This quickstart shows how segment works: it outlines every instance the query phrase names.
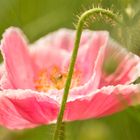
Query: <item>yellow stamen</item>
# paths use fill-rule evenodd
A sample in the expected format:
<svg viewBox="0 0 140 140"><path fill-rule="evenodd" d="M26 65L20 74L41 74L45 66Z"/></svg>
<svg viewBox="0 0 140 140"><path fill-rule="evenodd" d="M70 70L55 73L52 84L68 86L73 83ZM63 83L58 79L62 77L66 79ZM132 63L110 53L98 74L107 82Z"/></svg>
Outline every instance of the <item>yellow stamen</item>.
<svg viewBox="0 0 140 140"><path fill-rule="evenodd" d="M37 78L35 81L35 87L37 91L41 91L46 92L50 89L59 89L57 90L63 89L67 78L67 72L61 72L61 71L58 67L54 66L49 74L47 71L48 70L42 70L38 73ZM75 71L73 75L72 83L71 84L71 88L74 87L78 86L80 82L80 75L81 75L79 71Z"/></svg>

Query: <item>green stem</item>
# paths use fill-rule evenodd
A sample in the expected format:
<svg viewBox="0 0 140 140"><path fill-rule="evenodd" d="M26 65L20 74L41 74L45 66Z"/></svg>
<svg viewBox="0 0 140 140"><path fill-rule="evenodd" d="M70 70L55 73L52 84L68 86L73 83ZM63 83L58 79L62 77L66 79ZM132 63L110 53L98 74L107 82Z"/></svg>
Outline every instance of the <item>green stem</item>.
<svg viewBox="0 0 140 140"><path fill-rule="evenodd" d="M61 140L65 140L65 125L64 121L61 125L59 138Z"/></svg>
<svg viewBox="0 0 140 140"><path fill-rule="evenodd" d="M76 30L76 36L74 45L74 49L71 57L71 60L69 68L68 75L65 86L64 91L64 92L61 105L60 111L58 116L57 121L56 127L53 140L58 140L59 138L59 131L60 131L63 118L65 108L67 100L70 87L71 83L72 75L73 75L74 67L78 51L80 40L82 32L82 31L84 24L84 20L85 22L87 18L92 15L100 13L107 16L113 20L117 22L119 22L118 18L117 18L116 14L115 14L112 12L108 10L100 8L93 8L95 9L91 9L82 14L80 18L79 19Z"/></svg>

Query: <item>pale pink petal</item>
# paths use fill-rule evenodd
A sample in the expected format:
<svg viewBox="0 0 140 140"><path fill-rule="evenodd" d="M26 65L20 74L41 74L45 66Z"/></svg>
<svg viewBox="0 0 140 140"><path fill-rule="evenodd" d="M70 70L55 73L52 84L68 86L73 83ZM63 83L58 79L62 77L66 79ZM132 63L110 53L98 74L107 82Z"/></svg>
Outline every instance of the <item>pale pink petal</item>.
<svg viewBox="0 0 140 140"><path fill-rule="evenodd" d="M32 67L32 63L28 52L27 45L27 44L24 39L23 36L19 30L20 29L14 28L11 28L7 29L3 36L3 38L1 44L1 48L2 54L4 58L5 67L6 69L7 79L5 79L5 81L8 80L8 83L9 81L14 89L19 88L23 89L28 88L33 89L34 87L33 83L34 71Z"/></svg>
<svg viewBox="0 0 140 140"><path fill-rule="evenodd" d="M3 74L5 70L4 64L2 62L0 65L0 79L1 79Z"/></svg>
<svg viewBox="0 0 140 140"><path fill-rule="evenodd" d="M54 48L57 49L61 49L65 51L70 52L72 51L74 46L75 34L76 34L75 30L67 29L59 29L59 30L52 33L50 33L36 41L35 43L30 46L33 47L39 47L37 48L51 46L54 50ZM90 40L88 39L92 37L92 32L88 30L87 31L86 29L82 35L80 45L81 46L83 45Z"/></svg>
<svg viewBox="0 0 140 140"><path fill-rule="evenodd" d="M66 52L66 51L59 49L51 47L53 46L49 46L43 47L45 46L40 47L42 46L38 47L34 46L31 50L30 53L31 51L31 57L34 62L36 67L35 68L35 69L40 70L46 69L47 70L54 67L59 67L60 69L64 67L63 64L64 66L64 62L65 62L67 57L69 57L69 53Z"/></svg>
<svg viewBox="0 0 140 140"><path fill-rule="evenodd" d="M77 60L78 65L80 70L82 71L83 75L83 79L84 83L88 81L91 77L92 76L96 74L97 79L95 78L96 79L96 83L98 83L98 81L100 81L101 70L103 61L104 59L104 55L108 41L109 36L108 32L104 32L106 31L102 32L94 32L93 31L92 36L88 41L83 47L79 49L79 54ZM94 67L97 67L97 70L95 70L96 68Z"/></svg>
<svg viewBox="0 0 140 140"><path fill-rule="evenodd" d="M75 120L79 120L91 118L96 118L112 114L126 107L126 103L127 105L131 105L131 99L135 94L139 93L140 87L140 85L120 85L116 86L111 86L105 87L101 89L97 90L94 91L89 94L82 96L78 95L74 96L69 96L69 98L67 102L65 114L64 118L66 121Z"/></svg>
<svg viewBox="0 0 140 140"><path fill-rule="evenodd" d="M13 89L14 88L12 84L9 79L8 74L7 76L6 70L2 75L1 79L0 80L0 88L1 90L6 89Z"/></svg>
<svg viewBox="0 0 140 140"><path fill-rule="evenodd" d="M104 60L104 63L108 63L107 61L113 60L112 63L107 64L112 66L116 64L116 69L113 73L109 74L108 75L104 68L103 67L103 71L101 83L100 87L107 85L127 84L129 84L135 81L140 75L140 58L136 55L129 52L125 49L124 49L114 42L110 41L109 40L108 48L107 46L106 56Z"/></svg>
<svg viewBox="0 0 140 140"><path fill-rule="evenodd" d="M58 112L58 103L54 100L50 98L45 94L47 93L37 93L36 91L26 90L22 90L18 89L20 90L8 90L0 91L0 107L1 105L0 112L0 124L9 128L14 129L21 129L29 127L33 127L38 125L51 123L52 121L56 120Z"/></svg>

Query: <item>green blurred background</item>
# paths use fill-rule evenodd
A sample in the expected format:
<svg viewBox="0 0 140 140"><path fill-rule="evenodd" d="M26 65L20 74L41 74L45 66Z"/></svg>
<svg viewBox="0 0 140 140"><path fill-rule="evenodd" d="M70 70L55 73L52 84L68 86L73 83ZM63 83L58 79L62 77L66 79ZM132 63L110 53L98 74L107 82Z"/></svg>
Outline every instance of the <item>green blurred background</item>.
<svg viewBox="0 0 140 140"><path fill-rule="evenodd" d="M96 30L109 30L112 37L120 43L131 51L139 55L140 53L140 40L139 36L140 30L140 0L78 0L0 0L0 38L5 29L10 26L17 26L21 28L28 37L30 42L32 42L36 40L40 37L50 32L63 27L74 28L73 23L76 23L77 20L76 15L78 15L86 9L90 8L94 4L95 6L100 5L105 8L110 8L114 10L112 11L118 12L121 16L123 23L121 26L112 27L110 23L106 23L99 19L98 21L94 21L89 28ZM71 122L66 124L66 140L140 140L140 110L139 106L135 106L137 107L132 107L122 112L114 114L114 115L99 119L94 119L82 121ZM53 133L54 129L54 125L47 126L42 126L37 128L20 131L12 131L2 127L0 129L0 140L51 140Z"/></svg>

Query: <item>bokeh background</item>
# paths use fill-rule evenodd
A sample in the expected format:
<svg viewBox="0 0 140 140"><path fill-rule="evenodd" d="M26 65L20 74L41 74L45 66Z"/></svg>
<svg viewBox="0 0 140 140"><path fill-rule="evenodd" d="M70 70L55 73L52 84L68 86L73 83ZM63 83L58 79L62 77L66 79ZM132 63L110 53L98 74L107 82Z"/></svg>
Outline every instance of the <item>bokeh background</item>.
<svg viewBox="0 0 140 140"><path fill-rule="evenodd" d="M140 30L140 0L0 0L0 39L2 36L2 34L7 27L12 26L16 26L21 28L27 36L31 43L38 39L40 37L50 32L63 27L70 28L74 28L73 22L75 24L77 20L76 15L78 15L87 9L91 8L94 3L95 6L99 5L105 8L109 8L116 12L120 14L123 22L122 26L116 26L118 25L112 27L111 23L107 21L105 22L99 19L91 23L89 27L90 29L99 30L108 30L113 38L119 42L123 46L140 56L140 36L139 38ZM120 112L104 118L79 121L71 122L67 123L66 128L66 140L140 140L140 106L135 106L129 108L122 112ZM53 135L54 125L47 126L41 126L33 129L29 129L20 131L12 131L2 127L0 127L0 140L51 140ZM139 80L135 81L139 83Z"/></svg>

